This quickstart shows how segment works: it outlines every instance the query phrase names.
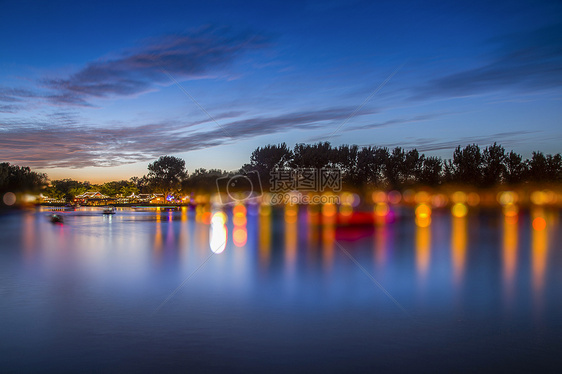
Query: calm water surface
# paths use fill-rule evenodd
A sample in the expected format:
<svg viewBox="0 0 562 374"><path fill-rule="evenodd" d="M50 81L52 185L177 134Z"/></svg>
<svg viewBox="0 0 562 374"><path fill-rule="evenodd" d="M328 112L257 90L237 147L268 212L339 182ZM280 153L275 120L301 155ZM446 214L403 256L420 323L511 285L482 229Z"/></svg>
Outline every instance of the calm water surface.
<svg viewBox="0 0 562 374"><path fill-rule="evenodd" d="M249 206L247 215L234 226L230 210L226 225L209 225L192 209L169 211L119 209L114 216L103 216L100 209L86 208L64 213L65 224L50 224L45 210L0 214L0 366L3 372L28 371L68 372L85 371L192 371L196 372L377 371L426 372L445 371L477 371L488 368L522 371L553 370L559 362L562 345L562 251L559 212L536 210L521 214L517 222L506 222L500 212L473 212L464 218L454 218L447 212L434 212L430 227L419 228L406 208L394 224L354 229L314 224L318 217L302 208L297 215L274 209L268 216ZM536 215L546 218L545 230L533 230L531 222ZM213 253L211 247L220 252L222 236L227 238L223 253Z"/></svg>

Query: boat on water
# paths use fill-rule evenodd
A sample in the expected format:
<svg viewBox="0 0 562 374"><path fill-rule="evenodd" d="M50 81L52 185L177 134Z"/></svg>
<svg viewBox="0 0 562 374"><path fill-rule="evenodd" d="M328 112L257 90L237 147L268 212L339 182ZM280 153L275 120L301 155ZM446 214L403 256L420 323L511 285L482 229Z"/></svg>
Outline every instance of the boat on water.
<svg viewBox="0 0 562 374"><path fill-rule="evenodd" d="M49 218L52 223L63 223L63 219L62 215L61 215L54 213L50 215Z"/></svg>
<svg viewBox="0 0 562 374"><path fill-rule="evenodd" d="M102 213L105 215L109 215L114 214L116 213L115 208L116 207L110 206L105 208L104 208Z"/></svg>

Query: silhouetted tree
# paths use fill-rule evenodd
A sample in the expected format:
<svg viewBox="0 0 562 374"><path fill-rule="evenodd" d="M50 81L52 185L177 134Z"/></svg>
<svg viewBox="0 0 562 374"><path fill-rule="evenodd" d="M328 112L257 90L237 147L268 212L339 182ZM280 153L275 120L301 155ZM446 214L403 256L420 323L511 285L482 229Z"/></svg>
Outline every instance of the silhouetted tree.
<svg viewBox="0 0 562 374"><path fill-rule="evenodd" d="M149 169L148 177L149 183L154 190L167 194L174 193L180 190L182 181L187 178L187 171L185 167L185 160L172 156L161 156L159 159L148 165L148 171Z"/></svg>
<svg viewBox="0 0 562 374"><path fill-rule="evenodd" d="M468 145L463 149L459 146L454 150L451 167L452 180L457 183L477 185L481 183L481 165L482 157L479 146L475 144Z"/></svg>
<svg viewBox="0 0 562 374"><path fill-rule="evenodd" d="M441 181L442 175L442 162L440 158L436 157L427 157L423 159L423 164L418 178L418 182L424 185L430 186L434 186L438 185Z"/></svg>
<svg viewBox="0 0 562 374"><path fill-rule="evenodd" d="M482 153L482 185L488 187L501 183L503 179L506 168L505 163L505 149L501 146L494 143L493 145L486 147Z"/></svg>
<svg viewBox="0 0 562 374"><path fill-rule="evenodd" d="M527 171L527 167L526 163L522 161L522 156L512 151L505 157L505 182L509 184L516 184L522 182L524 178Z"/></svg>
<svg viewBox="0 0 562 374"><path fill-rule="evenodd" d="M198 168L186 179L182 182L182 191L187 192L216 191L217 187L216 182L217 178L229 175L227 172L219 169L213 169L207 170L203 168Z"/></svg>
<svg viewBox="0 0 562 374"><path fill-rule="evenodd" d="M547 162L547 168L548 180L551 182L558 182L562 181L562 157L559 153L555 155L547 155L546 164Z"/></svg>
<svg viewBox="0 0 562 374"><path fill-rule="evenodd" d="M423 165L425 157L423 154L421 156L415 148L405 153L404 162L404 167L402 168L403 176L403 183L407 185L412 185L418 183L420 179L422 172Z"/></svg>
<svg viewBox="0 0 562 374"><path fill-rule="evenodd" d="M357 145L342 145L337 148L332 149L332 166L339 168L342 172L343 181L348 187L360 185L363 181L359 179L358 164L358 159L359 149Z"/></svg>
<svg viewBox="0 0 562 374"><path fill-rule="evenodd" d="M400 147L396 147L386 158L384 173L386 181L391 188L397 188L402 185L404 181L405 167L405 153Z"/></svg>
<svg viewBox="0 0 562 374"><path fill-rule="evenodd" d="M527 160L528 170L529 179L534 182L544 182L548 180L548 167L546 158L542 152L533 152L531 160Z"/></svg>
<svg viewBox="0 0 562 374"><path fill-rule="evenodd" d="M357 180L362 184L369 184L376 185L382 183L385 160L389 156L386 148L380 148L368 146L360 149L357 156L357 165L356 169L357 175Z"/></svg>
<svg viewBox="0 0 562 374"><path fill-rule="evenodd" d="M314 144L297 144L294 148L292 161L289 165L295 168L316 168L318 169L331 166L333 157L332 148L329 142L321 142Z"/></svg>
<svg viewBox="0 0 562 374"><path fill-rule="evenodd" d="M0 192L5 192L9 191L14 192L37 192L46 185L47 178L46 174L34 172L28 167L22 167L14 165L10 165L9 163L0 163Z"/></svg>
<svg viewBox="0 0 562 374"><path fill-rule="evenodd" d="M283 168L288 166L293 156L292 152L285 143L283 143L276 145L268 145L264 147L259 147L254 151L250 157L250 163L243 166L241 170L244 173L253 170L258 172L263 186L269 186L270 181L271 171L276 168Z"/></svg>

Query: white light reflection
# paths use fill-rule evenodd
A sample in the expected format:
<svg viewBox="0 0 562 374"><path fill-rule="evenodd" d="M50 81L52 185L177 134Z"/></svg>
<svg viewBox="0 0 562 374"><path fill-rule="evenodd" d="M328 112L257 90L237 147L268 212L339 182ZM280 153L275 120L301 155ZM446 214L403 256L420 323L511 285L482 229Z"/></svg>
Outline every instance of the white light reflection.
<svg viewBox="0 0 562 374"><path fill-rule="evenodd" d="M211 251L217 254L222 253L226 247L227 237L227 231L226 222L227 218L225 212L217 212L213 214L211 221L209 239L210 247Z"/></svg>

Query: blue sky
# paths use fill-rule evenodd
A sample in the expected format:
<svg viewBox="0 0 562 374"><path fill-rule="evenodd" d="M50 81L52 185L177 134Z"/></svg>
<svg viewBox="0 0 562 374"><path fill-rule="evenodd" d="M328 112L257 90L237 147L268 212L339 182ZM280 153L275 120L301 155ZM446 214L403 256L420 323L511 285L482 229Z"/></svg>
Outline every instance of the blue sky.
<svg viewBox="0 0 562 374"><path fill-rule="evenodd" d="M448 158L457 145L499 143L528 157L533 150L558 154L562 138L562 3L556 1L456 2L281 1L277 2L90 2L1 2L0 11L0 160L43 170L53 179L66 177L97 182L146 174L146 165L161 155L170 154L184 158L190 171L200 167L234 170L249 161L249 155L257 146L284 141L289 144L328 140L334 144L401 146Z"/></svg>

